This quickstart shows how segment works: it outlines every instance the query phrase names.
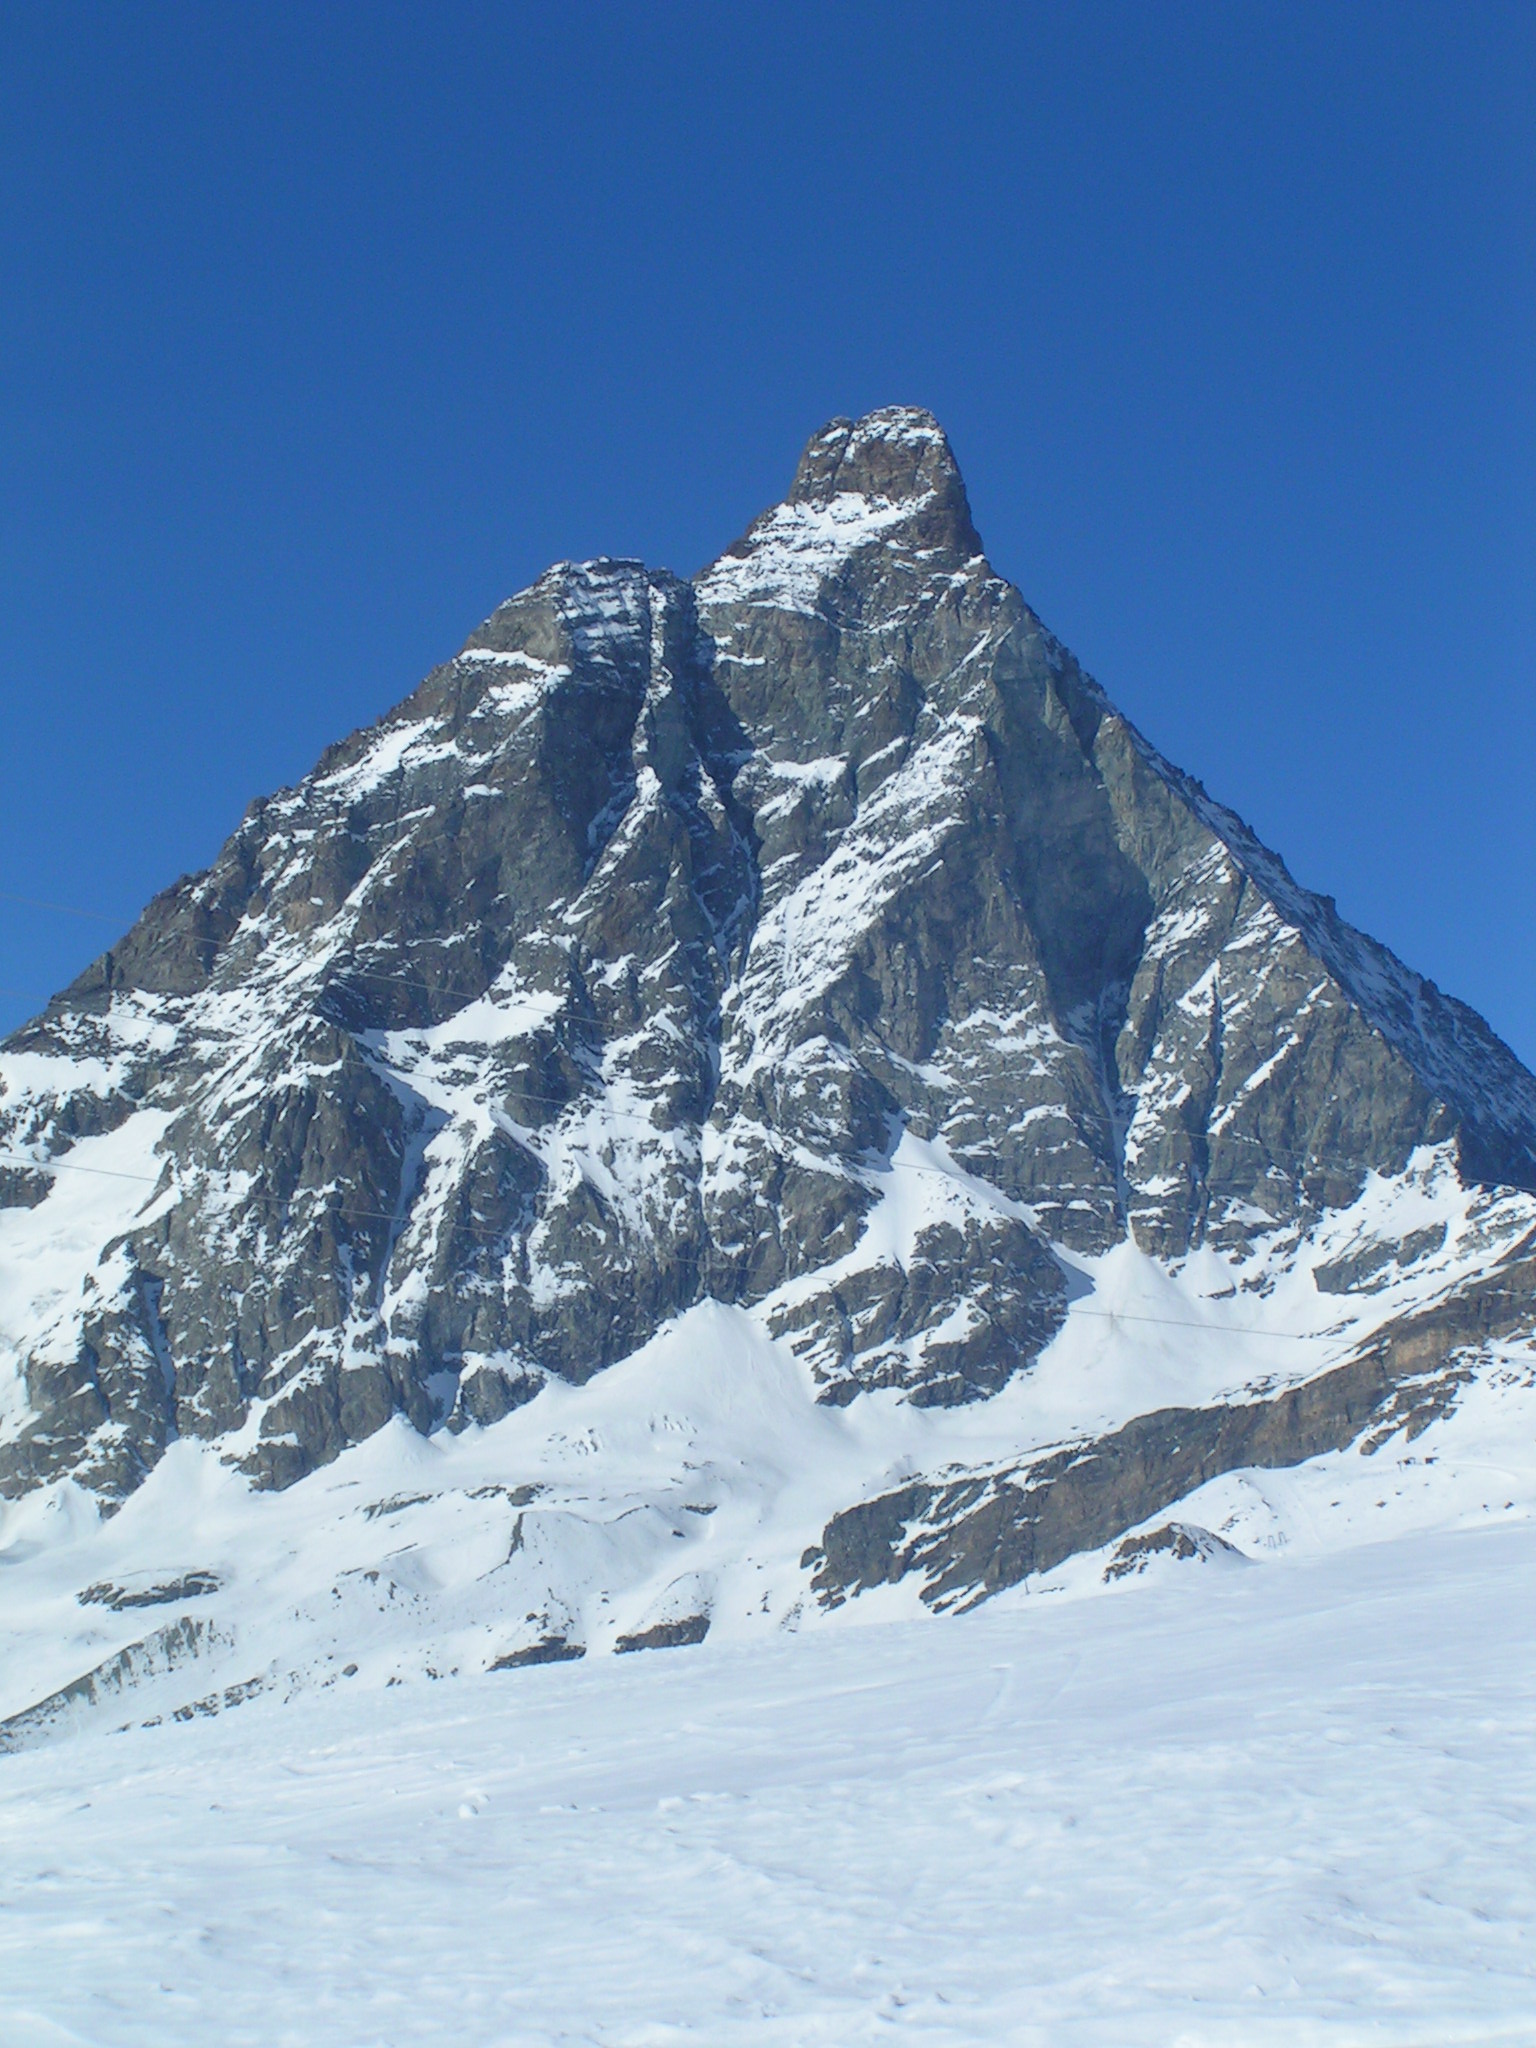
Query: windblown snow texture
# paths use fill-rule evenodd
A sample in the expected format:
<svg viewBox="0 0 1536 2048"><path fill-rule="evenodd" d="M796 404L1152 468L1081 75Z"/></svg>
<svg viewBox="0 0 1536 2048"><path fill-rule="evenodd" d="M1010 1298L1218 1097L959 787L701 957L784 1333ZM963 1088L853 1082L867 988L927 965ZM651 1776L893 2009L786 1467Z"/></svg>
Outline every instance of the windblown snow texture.
<svg viewBox="0 0 1536 2048"><path fill-rule="evenodd" d="M179 1488L199 1456L258 1490L288 1490L392 1425L440 1446L465 1433L530 1622L484 1654L513 1660L694 1640L732 1583L746 1613L832 1612L893 1584L951 1606L1161 1527L1182 1498L1226 1474L1405 1445L1455 1412L1474 1382L1527 1387L1536 1296L1536 1083L1481 1021L1354 930L1129 725L983 556L948 442L930 414L898 406L817 433L785 498L691 584L627 560L561 564L503 605L387 719L333 748L301 785L255 804L209 871L176 884L0 1055L0 1493L80 1489L110 1512L174 1454ZM654 1463L600 1435L603 1380L674 1364L678 1344L704 1347L698 1407L648 1423L680 1451ZM591 1436L583 1486L544 1512L551 1415L565 1444Z"/></svg>
<svg viewBox="0 0 1536 2048"><path fill-rule="evenodd" d="M9 2048L267 2048L577 2048L1527 2048L1536 2001L1536 1783L1530 1771L1536 1641L1509 1588L1531 1582L1530 1522L1410 1538L1266 1570L1188 1562L1089 1603L1014 1595L964 1618L544 1668L364 1694L362 1673L296 1702L264 1697L239 1713L41 1748L0 1763L5 1912L0 1918L0 2030Z"/></svg>

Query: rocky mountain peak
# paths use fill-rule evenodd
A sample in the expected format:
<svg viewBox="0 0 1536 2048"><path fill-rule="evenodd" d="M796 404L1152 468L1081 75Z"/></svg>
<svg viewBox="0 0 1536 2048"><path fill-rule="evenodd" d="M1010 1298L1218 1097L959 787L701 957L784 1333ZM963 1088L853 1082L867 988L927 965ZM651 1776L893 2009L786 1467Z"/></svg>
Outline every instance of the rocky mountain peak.
<svg viewBox="0 0 1536 2048"><path fill-rule="evenodd" d="M1536 1083L1478 1019L1353 930L1128 724L981 553L949 443L930 413L894 406L814 435L788 493L691 586L633 560L561 563L502 605L390 715L332 749L302 783L254 806L207 874L185 879L0 1054L0 1495L71 1477L112 1501L135 1489L177 1439L208 1439L259 1486L286 1487L400 1417L425 1434L489 1428L558 1382L568 1393L700 1314L751 1339L804 1401L870 1414L979 1409L1054 1359L1050 1440L1104 1418L1070 1371L1069 1309L1128 1273L1176 1330L1227 1314L1248 1333L1274 1291L1294 1340L1326 1322L1338 1358L1394 1317L1434 1313L1415 1371L1468 1331L1500 1341L1525 1329L1536 1162Z"/></svg>
<svg viewBox="0 0 1536 2048"><path fill-rule="evenodd" d="M921 407L892 406L875 410L856 421L836 417L809 440L798 464L786 502L825 506L839 494L854 494L895 504L941 502L969 522L969 511L963 480L945 432L932 414Z"/></svg>
<svg viewBox="0 0 1536 2048"><path fill-rule="evenodd" d="M754 521L748 532L697 578L702 603L767 603L791 610L813 610L822 591L868 550L936 566L941 555L952 570L981 557L982 545L973 523L964 483L947 437L931 413L919 408L896 406L876 410L857 421L835 418L808 441L786 498Z"/></svg>

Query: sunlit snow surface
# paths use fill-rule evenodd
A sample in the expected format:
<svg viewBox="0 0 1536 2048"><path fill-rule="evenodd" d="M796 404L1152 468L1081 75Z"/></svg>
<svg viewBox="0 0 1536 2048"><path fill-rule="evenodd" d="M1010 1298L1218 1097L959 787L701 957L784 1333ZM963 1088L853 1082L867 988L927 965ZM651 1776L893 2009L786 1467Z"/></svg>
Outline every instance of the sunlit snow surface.
<svg viewBox="0 0 1536 2048"><path fill-rule="evenodd" d="M205 1654L147 1679L0 1763L0 2042L398 2048L410 2043L826 2048L889 2040L1059 2048L1459 2048L1536 2039L1536 1421L1528 1357L1493 1360L1418 1438L1214 1480L1172 1511L1235 1547L1105 1584L1106 1551L1082 1557L968 1614L925 1615L911 1581L822 1611L797 1551L861 1482L1043 1436L1085 1376L1108 1413L1200 1359L1200 1333L1081 1324L1059 1381L1051 1363L978 1409L915 1413L891 1397L820 1408L793 1362L740 1312L704 1308L583 1389L553 1386L493 1429L421 1438L400 1420L284 1494L254 1494L212 1447L178 1443L112 1520L67 1484L0 1510L0 1584L8 1625L0 1704L9 1713L183 1614L210 1622ZM223 1581L213 1593L117 1611L75 1597L91 1581L136 1590L198 1570ZM705 1606L713 1618L702 1646L611 1656L618 1634ZM587 1643L583 1661L491 1672L491 1660L552 1630ZM1103 1268L1099 1298L1140 1299L1148 1274ZM263 1691L228 1708L224 1690L257 1679Z"/></svg>
<svg viewBox="0 0 1536 2048"><path fill-rule="evenodd" d="M1185 1567L1098 1600L1016 1595L973 1614L370 1691L346 1685L203 1722L63 1742L0 1763L0 2035L11 2048L43 2044L556 2044L1029 2044L1029 2048L1282 2048L1531 2042L1536 2011L1536 1641L1531 1628L1536 1526L1492 1513L1480 1526L1258 1568Z"/></svg>
<svg viewBox="0 0 1536 2048"><path fill-rule="evenodd" d="M255 1493L231 1463L255 1436L177 1442L110 1519L70 1481L0 1505L0 1720L184 1624L202 1633L139 1654L131 1683L29 1726L0 1758L0 2044L590 2044L1016 2043L1045 2048L1447 2048L1536 2042L1536 1367L1529 1344L1482 1345L1438 1420L1282 1471L1234 1470L1149 1518L1144 1534L1176 1519L1231 1547L1106 1583L1112 1544L965 1615L926 1613L916 1576L824 1609L804 1558L835 1513L914 1477L995 1472L1167 1405L1251 1399L1351 1355L1381 1324L1438 1300L1524 1239L1531 1198L1462 1186L1446 1153L1427 1150L1299 1240L1278 1230L1230 1257L1208 1247L1172 1269L1125 1245L1071 1267L1068 1323L1033 1366L984 1403L919 1410L887 1391L828 1407L768 1314L704 1302L582 1388L555 1381L494 1427L420 1436L401 1418L283 1493ZM28 1318L66 1344L80 1261L153 1204L160 1122L150 1111L78 1146L45 1204L4 1214L0 1337ZM927 1223L1006 1198L911 1132L878 1173L861 1256L902 1261ZM1351 1295L1318 1288L1314 1270L1421 1234L1432 1246ZM708 1616L704 1644L615 1657L622 1636ZM490 1666L554 1639L582 1661L497 1671Z"/></svg>

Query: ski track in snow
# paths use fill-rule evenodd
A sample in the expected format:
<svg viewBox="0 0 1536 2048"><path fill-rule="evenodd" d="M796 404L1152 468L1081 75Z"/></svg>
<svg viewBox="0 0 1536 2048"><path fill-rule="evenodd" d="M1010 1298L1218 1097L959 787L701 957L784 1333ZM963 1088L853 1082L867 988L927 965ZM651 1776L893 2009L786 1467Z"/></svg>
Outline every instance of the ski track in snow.
<svg viewBox="0 0 1536 2048"><path fill-rule="evenodd" d="M1189 1568L1094 1602L1015 1597L972 1615L464 1679L439 1686L261 1701L214 1721L84 1738L0 1763L0 2035L10 2047L164 2048L216 2039L232 2048L398 2048L422 2042L642 2048L1002 2042L1032 2048L1454 2048L1530 2042L1536 2022L1535 1643L1529 1622L1536 1525L1524 1522L1396 1541L1264 1570Z"/></svg>

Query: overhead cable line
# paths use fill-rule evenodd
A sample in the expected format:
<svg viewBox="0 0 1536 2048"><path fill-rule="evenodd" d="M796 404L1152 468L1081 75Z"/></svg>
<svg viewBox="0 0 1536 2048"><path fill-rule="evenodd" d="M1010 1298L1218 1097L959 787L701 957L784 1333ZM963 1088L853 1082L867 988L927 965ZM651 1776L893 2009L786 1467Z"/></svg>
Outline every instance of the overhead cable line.
<svg viewBox="0 0 1536 2048"><path fill-rule="evenodd" d="M1068 1303L1067 1317L1082 1317L1191 1330L1213 1337L1248 1336L1288 1341L1333 1342L1339 1332L1302 1332L1263 1329L1253 1326L1226 1326L1120 1310L1087 1308ZM158 1186L160 1178L88 1166L67 1161L45 1162L0 1153L0 1165L19 1166L43 1172L75 1171ZM354 1209L330 1210L322 1220L379 1220L399 1225L402 1232L412 1219L408 1212ZM491 1241L507 1235L506 1229L494 1230L461 1221L456 1227ZM895 1170L922 1173L953 1182L955 1177L933 1168L905 1166Z"/></svg>
<svg viewBox="0 0 1536 2048"><path fill-rule="evenodd" d="M1300 1333L1296 1332L1265 1330L1249 1326L1213 1325L1199 1322L1173 1319L1120 1310L1080 1308L1069 1302L1067 1315L1089 1316L1114 1321L1150 1323L1163 1327L1190 1329L1221 1336L1240 1335L1259 1337L1280 1337L1294 1341L1332 1342L1339 1332Z"/></svg>
<svg viewBox="0 0 1536 2048"><path fill-rule="evenodd" d="M20 1155L0 1154L0 1164L48 1173L67 1171L87 1173L103 1177L135 1181L157 1187L160 1178L91 1166L85 1163L66 1160L52 1161L39 1160Z"/></svg>
<svg viewBox="0 0 1536 2048"><path fill-rule="evenodd" d="M113 915L5 891L0 891L0 901L104 923L118 923L118 919Z"/></svg>

